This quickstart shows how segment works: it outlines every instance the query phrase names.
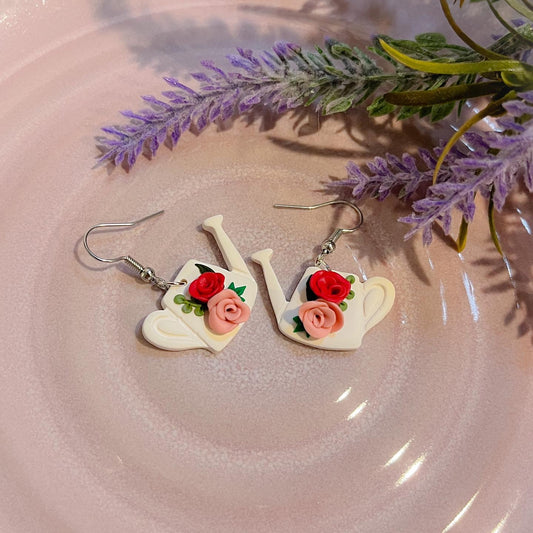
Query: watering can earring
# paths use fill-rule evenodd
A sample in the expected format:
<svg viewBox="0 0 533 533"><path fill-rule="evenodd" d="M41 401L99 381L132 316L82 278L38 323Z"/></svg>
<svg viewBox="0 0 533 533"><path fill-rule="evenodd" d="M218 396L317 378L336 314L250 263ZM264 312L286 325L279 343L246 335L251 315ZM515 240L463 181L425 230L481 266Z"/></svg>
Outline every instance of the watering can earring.
<svg viewBox="0 0 533 533"><path fill-rule="evenodd" d="M354 232L363 224L363 214L357 206L341 199L310 206L275 204L275 208L287 208L311 210L326 206L339 204L348 206L356 212L358 219L356 226L348 229L338 228L321 244L321 251L315 260L314 266L307 268L296 288L290 301L287 301L270 262L273 252L270 248L252 254L252 259L262 266L268 291L280 331L292 340L314 347L327 350L352 350L359 347L366 332L381 321L389 312L394 302L395 292L393 284L387 279L380 277L372 277L362 283L355 274L332 271L324 258L335 250L338 239L344 234Z"/></svg>
<svg viewBox="0 0 533 533"><path fill-rule="evenodd" d="M244 261L222 227L223 216L219 215L208 218L202 224L203 229L212 233L221 251L228 270L196 260L189 260L182 268L173 282L169 282L155 275L153 269L143 266L129 255L108 259L97 256L88 246L88 236L92 231L103 228L131 227L164 212L160 211L134 222L97 224L88 230L83 237L84 246L89 254L99 261L107 263L125 262L144 281L153 285L165 292L162 301L163 310L157 310L149 314L143 322L142 331L145 338L158 348L174 351L202 348L215 352L221 351L232 339L249 316L257 294L257 286Z"/></svg>

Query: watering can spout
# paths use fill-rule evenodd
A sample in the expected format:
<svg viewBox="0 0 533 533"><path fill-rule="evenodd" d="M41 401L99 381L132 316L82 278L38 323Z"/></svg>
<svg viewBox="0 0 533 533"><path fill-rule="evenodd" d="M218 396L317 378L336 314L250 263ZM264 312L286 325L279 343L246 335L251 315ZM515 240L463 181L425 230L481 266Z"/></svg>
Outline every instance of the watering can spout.
<svg viewBox="0 0 533 533"><path fill-rule="evenodd" d="M264 277L271 302L276 318L279 323L288 304L283 290L273 269L270 261L272 257L273 253L272 249L265 249L254 253L251 257L253 261L261 265L264 273Z"/></svg>
<svg viewBox="0 0 533 533"><path fill-rule="evenodd" d="M244 260L226 233L222 227L223 215L215 215L204 220L202 225L203 229L209 232L213 235L222 254L227 266L230 271L237 271L247 275L251 275Z"/></svg>

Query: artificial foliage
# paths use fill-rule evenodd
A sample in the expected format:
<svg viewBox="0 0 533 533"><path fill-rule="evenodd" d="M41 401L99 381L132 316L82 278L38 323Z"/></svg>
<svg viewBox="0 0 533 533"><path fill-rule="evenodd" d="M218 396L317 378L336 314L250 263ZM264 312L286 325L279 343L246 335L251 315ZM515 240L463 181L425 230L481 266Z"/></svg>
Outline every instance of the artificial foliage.
<svg viewBox="0 0 533 533"><path fill-rule="evenodd" d="M229 67L223 67L211 61L202 62L203 70L191 74L197 85L193 88L172 77L164 78L169 87L159 96L142 96L148 107L139 111L123 111L128 122L103 128L105 135L97 138L102 153L98 162L131 167L143 152L153 157L166 140L175 146L182 134L193 127L199 132L212 123L248 113L259 106L266 107L279 114L304 106L312 106L323 115L342 113L355 106L364 105L371 116L392 115L399 121L415 115L435 123L460 110L467 100L482 99L482 108L462 124L456 133L432 151L419 150L418 154L391 154L368 161L364 168L348 161L346 179L334 185L350 189L356 200L368 197L383 199L392 194L410 203L413 213L399 220L412 226L406 238L421 230L425 244L431 243L433 224L439 223L446 234L452 233L453 213L460 213L462 220L456 241L459 251L465 246L468 226L475 214L475 199L478 194L487 199L490 232L496 247L501 251L493 213L502 209L510 192L521 184L533 193L533 68L528 62L533 43L533 11L530 2L523 0L479 0L487 4L487 11L501 22L504 34L485 47L472 40L453 17L447 0L439 0L443 14L464 45L450 43L439 33L422 33L413 40L404 40L377 34L367 51L330 39L311 51L289 42L277 42L270 51L256 52L242 47L228 57ZM496 117L496 128L490 131L472 129L476 123L489 116ZM507 20L501 13L501 3L517 12L517 20Z"/></svg>

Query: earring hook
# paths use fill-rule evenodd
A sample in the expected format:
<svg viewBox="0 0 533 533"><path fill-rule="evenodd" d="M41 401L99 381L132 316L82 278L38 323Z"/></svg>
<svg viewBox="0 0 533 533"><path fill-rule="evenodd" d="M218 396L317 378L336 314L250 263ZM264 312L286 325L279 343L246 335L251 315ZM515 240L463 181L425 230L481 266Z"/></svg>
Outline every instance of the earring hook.
<svg viewBox="0 0 533 533"><path fill-rule="evenodd" d="M343 234L355 232L363 224L364 218L362 211L358 206L350 202L343 200L333 200L309 206L285 204L274 204L274 208L284 208L308 210L312 210L331 205L346 205L355 211L358 216L358 222L353 228L336 228L328 238L321 243L321 252L315 260L315 266L329 270L330 269L329 265L323 260L324 256L332 253L336 248L336 243Z"/></svg>
<svg viewBox="0 0 533 533"><path fill-rule="evenodd" d="M172 286L187 284L185 280L177 282L169 282L155 275L155 271L150 267L145 267L129 255L124 255L113 258L103 258L94 253L89 246L88 242L88 238L91 232L98 229L109 228L133 227L149 219L164 213L164 209L134 221L121 223L101 223L93 226L83 235L83 244L88 253L95 259L101 262L108 263L114 263L122 261L126 263L145 283L150 283L164 291L168 290Z"/></svg>

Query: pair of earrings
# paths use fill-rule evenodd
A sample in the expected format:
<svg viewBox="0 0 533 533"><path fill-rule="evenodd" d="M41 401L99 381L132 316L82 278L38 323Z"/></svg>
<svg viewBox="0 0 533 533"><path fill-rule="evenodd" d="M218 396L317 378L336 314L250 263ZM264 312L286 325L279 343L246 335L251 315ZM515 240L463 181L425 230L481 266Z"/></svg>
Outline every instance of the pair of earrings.
<svg viewBox="0 0 533 533"><path fill-rule="evenodd" d="M227 269L193 259L186 262L172 283L157 276L152 268L143 266L129 255L112 258L102 258L95 254L88 245L88 235L96 229L133 227L164 212L160 211L136 221L123 223L104 223L93 226L84 234L83 243L88 253L96 260L107 263L125 262L144 281L153 285L165 292L162 301L162 309L150 313L143 322L142 331L147 341L159 348L174 351L202 348L215 352L221 351L233 338L248 319L257 295L257 285L244 260L222 227L223 216L219 215L205 219L201 227L213 235L227 265ZM274 251L270 249L260 250L250 257L262 266L269 295L280 331L294 341L325 350L352 350L359 347L365 333L383 319L391 309L395 296L394 284L382 277L373 277L363 282L354 274L331 270L324 258L335 250L338 239L344 234L356 231L363 222L363 214L355 204L341 200L335 200L311 206L277 204L273 207L313 210L328 205L342 204L351 207L358 216L357 224L350 229L338 228L321 244L321 251L312 265L306 269L291 298L287 301L270 262Z"/></svg>

